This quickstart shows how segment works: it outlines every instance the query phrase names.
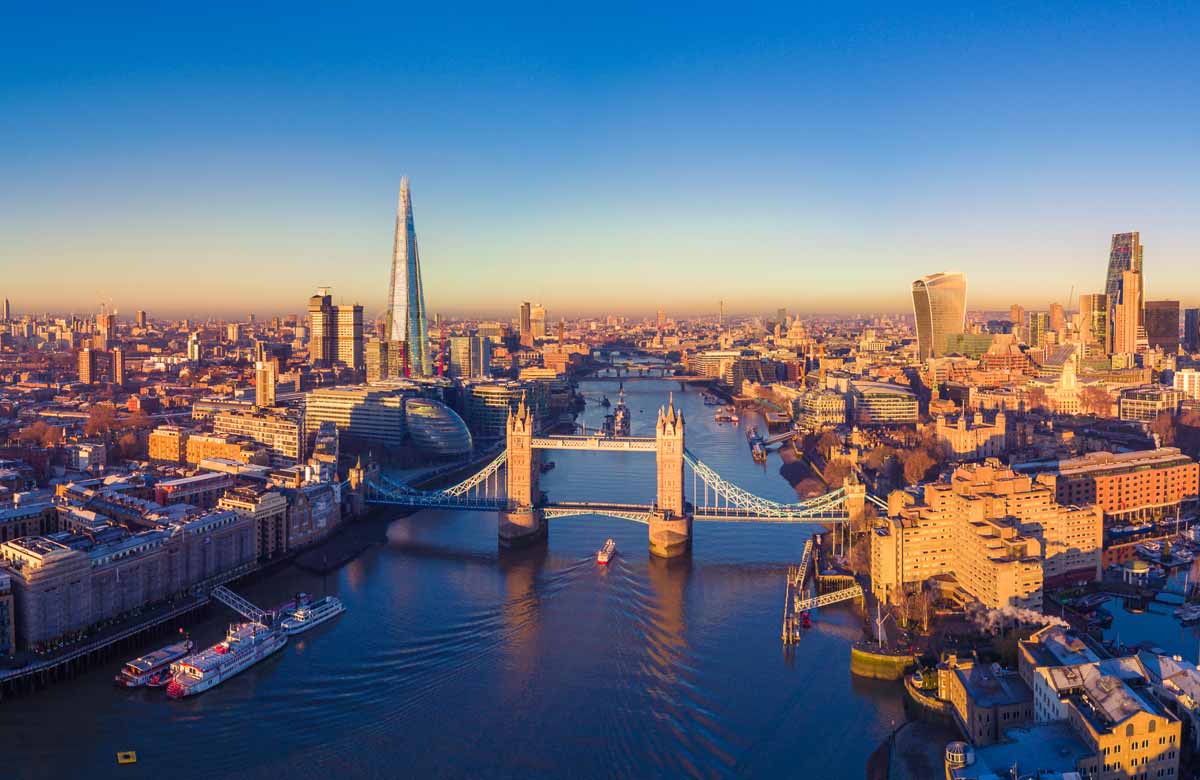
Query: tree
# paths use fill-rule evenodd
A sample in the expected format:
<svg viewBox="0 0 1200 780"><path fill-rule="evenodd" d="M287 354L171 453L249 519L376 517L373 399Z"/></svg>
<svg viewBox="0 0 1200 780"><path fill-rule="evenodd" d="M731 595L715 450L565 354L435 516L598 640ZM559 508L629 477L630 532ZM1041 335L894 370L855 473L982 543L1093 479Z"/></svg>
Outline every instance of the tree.
<svg viewBox="0 0 1200 780"><path fill-rule="evenodd" d="M917 449L906 452L903 458L903 473L905 481L910 485L916 484L924 479L931 468L936 465L936 461L923 449Z"/></svg>
<svg viewBox="0 0 1200 780"><path fill-rule="evenodd" d="M1048 407L1048 396L1046 391L1043 387L1037 386L1027 387L1025 394L1028 409L1044 409Z"/></svg>
<svg viewBox="0 0 1200 780"><path fill-rule="evenodd" d="M824 492L824 486L820 481L814 478L809 477L802 480L795 485L795 490L799 497L804 498L820 494Z"/></svg>
<svg viewBox="0 0 1200 780"><path fill-rule="evenodd" d="M1174 415L1167 411L1163 411L1158 414L1150 424L1150 432L1159 436L1161 446L1170 446L1174 444L1176 439L1176 425Z"/></svg>
<svg viewBox="0 0 1200 780"><path fill-rule="evenodd" d="M1089 385L1080 390L1079 397L1082 412L1099 416L1110 416L1113 400L1110 394L1100 385Z"/></svg>
<svg viewBox="0 0 1200 780"><path fill-rule="evenodd" d="M62 427L50 425L42 421L37 421L22 429L16 436L16 441L28 444L39 444L46 447L53 447L62 441L64 431Z"/></svg>
<svg viewBox="0 0 1200 780"><path fill-rule="evenodd" d="M843 460L838 460L827 463L822 475L826 484L833 488L840 487L845 479L853 470L852 466L847 462Z"/></svg>
<svg viewBox="0 0 1200 780"><path fill-rule="evenodd" d="M89 417L85 424L84 433L89 436L95 436L109 433L114 426L116 419L116 412L113 406L106 404L97 404L92 407L89 413Z"/></svg>
<svg viewBox="0 0 1200 780"><path fill-rule="evenodd" d="M871 449L864 458L864 464L873 471L878 471L884 466L886 462L895 452L882 444Z"/></svg>
<svg viewBox="0 0 1200 780"><path fill-rule="evenodd" d="M864 575L869 573L870 569L870 545L871 543L870 534L862 534L854 543L851 548L849 556L848 564L852 572L858 575Z"/></svg>
<svg viewBox="0 0 1200 780"><path fill-rule="evenodd" d="M825 431L820 436L817 442L817 449L823 457L828 457L829 453L832 448L840 448L842 442L840 437L835 433L831 431Z"/></svg>
<svg viewBox="0 0 1200 780"><path fill-rule="evenodd" d="M138 459L142 452L141 440L137 434L132 431L128 431L120 437L117 443L117 448L121 458L128 459Z"/></svg>

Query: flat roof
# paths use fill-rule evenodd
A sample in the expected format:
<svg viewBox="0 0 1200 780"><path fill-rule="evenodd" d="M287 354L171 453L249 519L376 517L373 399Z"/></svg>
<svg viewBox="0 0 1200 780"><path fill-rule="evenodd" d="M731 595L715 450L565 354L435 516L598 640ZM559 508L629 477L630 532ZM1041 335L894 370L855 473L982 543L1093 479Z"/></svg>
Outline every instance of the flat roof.
<svg viewBox="0 0 1200 780"><path fill-rule="evenodd" d="M987 746L975 748L975 765L954 771L954 778L986 777L985 768L998 777L1005 777L1015 764L1022 773L1035 770L1063 773L1076 771L1077 763L1094 755L1086 745L1076 736L1066 721L1056 721L1023 728L1013 728L1004 732L1002 741Z"/></svg>

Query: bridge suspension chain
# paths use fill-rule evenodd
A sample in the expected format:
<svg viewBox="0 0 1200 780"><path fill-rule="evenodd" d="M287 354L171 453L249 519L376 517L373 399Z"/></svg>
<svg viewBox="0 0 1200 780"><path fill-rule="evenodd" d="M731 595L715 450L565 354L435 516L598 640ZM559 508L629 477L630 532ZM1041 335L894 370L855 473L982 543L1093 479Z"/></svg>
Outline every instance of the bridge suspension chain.
<svg viewBox="0 0 1200 780"><path fill-rule="evenodd" d="M806 502L786 504L762 498L727 481L688 450L684 449L684 460L693 470L693 496L697 496L696 477L704 483L704 506L748 515L795 518L812 517L832 514L845 503L845 488L840 488ZM708 492L711 487L712 499Z"/></svg>

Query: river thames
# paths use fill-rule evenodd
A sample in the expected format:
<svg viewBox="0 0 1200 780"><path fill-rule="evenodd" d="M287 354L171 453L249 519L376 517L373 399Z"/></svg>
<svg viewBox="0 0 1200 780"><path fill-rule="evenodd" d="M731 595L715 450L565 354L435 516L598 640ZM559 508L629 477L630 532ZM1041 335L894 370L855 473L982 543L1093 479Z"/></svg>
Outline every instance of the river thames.
<svg viewBox="0 0 1200 780"><path fill-rule="evenodd" d="M595 516L554 520L544 547L499 553L494 514L425 511L404 518L371 520L388 539L325 578L288 567L235 589L264 608L285 601L297 590L336 594L347 604L347 614L291 641L283 651L202 696L177 702L154 690L120 691L111 684L120 659L68 682L0 703L1 777L305 778L794 777L861 780L868 755L904 716L900 685L856 679L849 672L849 644L860 635L859 620L848 606L824 609L788 659L779 640L785 569L797 560L812 526L696 523L691 559L666 562L649 557L644 525ZM625 386L635 435L653 435L654 416L670 390L687 418L687 447L727 479L768 499L795 500L773 455L765 468L752 463L743 430L714 422L697 389L681 392L678 382L647 380ZM654 455L646 453L553 452L556 468L541 478L550 500L654 501ZM606 411L597 403L605 394L616 403L617 382L589 381L580 386L589 403L580 420L595 429ZM216 605L191 632L199 642L215 642L235 615ZM597 566L594 554L608 536L617 540L619 555L607 569ZM138 764L117 767L115 752L137 750ZM169 640L148 640L144 652Z"/></svg>

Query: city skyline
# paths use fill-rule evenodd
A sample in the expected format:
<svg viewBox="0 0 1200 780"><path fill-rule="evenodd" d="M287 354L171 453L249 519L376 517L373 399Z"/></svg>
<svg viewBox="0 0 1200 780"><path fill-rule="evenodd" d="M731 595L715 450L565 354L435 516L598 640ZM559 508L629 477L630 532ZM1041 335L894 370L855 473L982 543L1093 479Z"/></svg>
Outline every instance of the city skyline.
<svg viewBox="0 0 1200 780"><path fill-rule="evenodd" d="M1068 290L1101 292L1110 235L1137 229L1146 243L1146 298L1200 299L1188 270L1195 263L1197 159L1186 128L1196 126L1184 41L1197 9L1092 8L1078 17L1052 9L936 9L897 19L876 9L842 9L821 15L778 9L750 18L660 8L582 21L548 14L481 15L472 32L444 16L405 15L403 46L387 23L249 13L232 33L217 14L180 25L170 13L132 19L83 13L71 22L15 16L24 36L3 54L7 74L0 158L20 190L7 191L0 214L0 262L7 270L55 267L53 280L22 272L7 280L18 311L92 311L99 300L137 288L142 300L117 300L120 309L146 308L169 314L297 311L313 287L326 284L373 315L385 306L377 280L388 255L386 228L396 180L402 172L421 182L426 301L430 311L501 313L523 300L540 300L564 313L707 311L722 297L730 311L906 311L909 281L939 268L959 268L970 277L976 306L1034 305L1031 289L1064 303ZM1138 173L1125 188L1110 185L1115 160ZM1111 122L1112 105L1136 105L1137 122ZM286 43L292 38L316 43L302 56ZM50 37L72 57L50 56ZM85 114L93 126L86 134L73 129ZM626 56L611 53L616 36Z"/></svg>

